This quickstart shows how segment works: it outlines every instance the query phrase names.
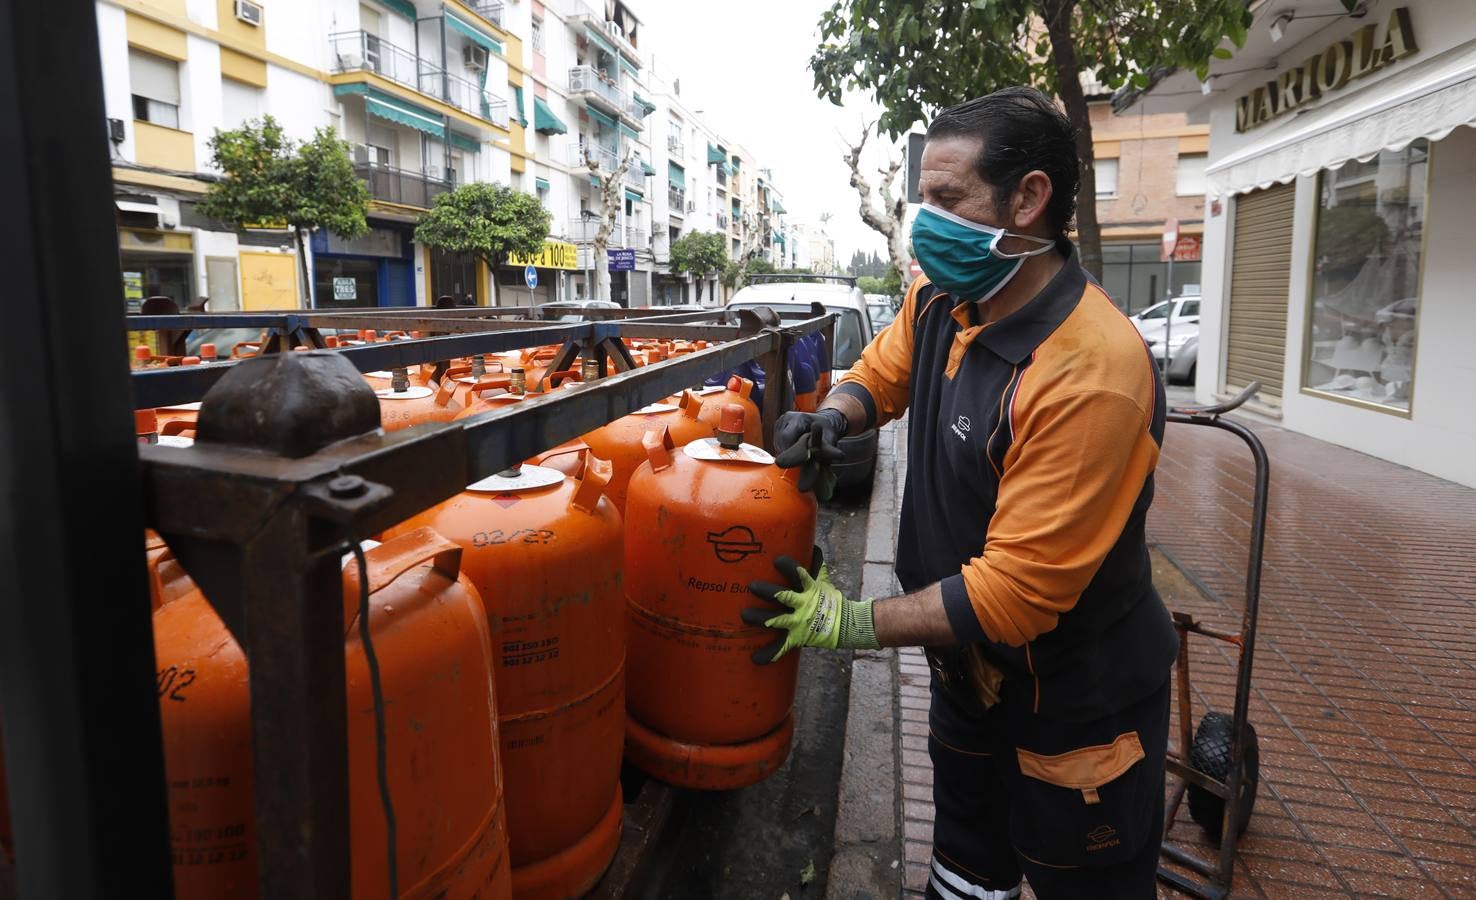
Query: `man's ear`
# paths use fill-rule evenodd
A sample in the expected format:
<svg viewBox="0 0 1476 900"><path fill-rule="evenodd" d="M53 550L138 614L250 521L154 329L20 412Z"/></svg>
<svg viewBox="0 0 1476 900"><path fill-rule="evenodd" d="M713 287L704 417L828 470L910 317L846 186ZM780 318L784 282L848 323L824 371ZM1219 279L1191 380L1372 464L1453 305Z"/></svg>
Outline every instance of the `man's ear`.
<svg viewBox="0 0 1476 900"><path fill-rule="evenodd" d="M1048 175L1040 170L1032 170L1022 177L1011 198L1011 211L1010 230L1019 233L1031 234L1042 223L1053 192L1052 184Z"/></svg>

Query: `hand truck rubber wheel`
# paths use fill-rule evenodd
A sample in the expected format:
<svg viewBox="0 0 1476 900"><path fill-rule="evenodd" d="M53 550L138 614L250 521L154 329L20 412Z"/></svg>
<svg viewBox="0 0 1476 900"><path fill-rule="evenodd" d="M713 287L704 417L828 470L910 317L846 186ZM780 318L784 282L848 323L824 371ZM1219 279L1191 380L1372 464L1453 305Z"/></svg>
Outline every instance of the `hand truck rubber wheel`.
<svg viewBox="0 0 1476 900"><path fill-rule="evenodd" d="M1203 717L1198 726L1189 758L1189 766L1222 782L1227 782L1229 777L1233 734L1233 717L1222 712L1210 712ZM1246 723L1246 740L1242 763L1241 800L1235 824L1237 838L1245 832L1253 810L1259 779L1259 763L1258 740L1253 726ZM1217 843L1221 840L1226 800L1193 783L1188 786L1188 801L1191 818Z"/></svg>

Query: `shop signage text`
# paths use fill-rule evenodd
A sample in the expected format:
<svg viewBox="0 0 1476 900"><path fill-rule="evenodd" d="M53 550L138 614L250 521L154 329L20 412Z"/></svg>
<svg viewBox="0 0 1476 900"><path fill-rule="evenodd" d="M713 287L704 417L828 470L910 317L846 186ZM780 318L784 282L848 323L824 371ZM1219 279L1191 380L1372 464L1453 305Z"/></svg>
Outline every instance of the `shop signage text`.
<svg viewBox="0 0 1476 900"><path fill-rule="evenodd" d="M607 249L609 271L613 272L622 271L633 271L635 267L635 250L630 248Z"/></svg>
<svg viewBox="0 0 1476 900"><path fill-rule="evenodd" d="M1370 74L1418 50L1407 7L1398 7L1392 11L1380 41L1377 34L1378 24L1364 26L1347 39L1336 42L1295 68L1283 72L1275 79L1239 98L1236 103L1236 132L1244 132L1289 112L1301 105L1340 88L1349 82Z"/></svg>
<svg viewBox="0 0 1476 900"><path fill-rule="evenodd" d="M528 257L512 254L508 255L508 264L515 266L534 266L540 268L578 270L578 257L576 245L558 241L546 240L539 255Z"/></svg>

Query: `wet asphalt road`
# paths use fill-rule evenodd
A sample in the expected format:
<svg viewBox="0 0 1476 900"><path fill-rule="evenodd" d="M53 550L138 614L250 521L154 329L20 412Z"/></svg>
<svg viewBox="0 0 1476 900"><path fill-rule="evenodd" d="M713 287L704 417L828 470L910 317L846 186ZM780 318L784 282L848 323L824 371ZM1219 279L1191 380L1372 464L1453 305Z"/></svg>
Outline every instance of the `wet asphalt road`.
<svg viewBox="0 0 1476 900"><path fill-rule="evenodd" d="M796 734L790 757L772 778L743 790L719 793L681 792L639 888L631 893L637 900L778 900L786 891L792 900L823 897L831 854L850 679L850 654L807 650L802 657L795 710ZM849 598L860 591L869 488L839 496L821 507L817 532L834 581ZM802 887L801 872L813 864L815 879Z"/></svg>

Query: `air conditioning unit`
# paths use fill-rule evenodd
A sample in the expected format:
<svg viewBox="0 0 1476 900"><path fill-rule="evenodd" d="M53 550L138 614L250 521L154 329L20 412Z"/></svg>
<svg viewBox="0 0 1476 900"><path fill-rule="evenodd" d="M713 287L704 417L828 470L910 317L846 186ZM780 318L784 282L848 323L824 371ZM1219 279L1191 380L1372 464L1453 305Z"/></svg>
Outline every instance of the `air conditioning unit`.
<svg viewBox="0 0 1476 900"><path fill-rule="evenodd" d="M262 23L263 9L261 4L247 0L235 0L234 7L235 17L239 20L255 27L259 27Z"/></svg>
<svg viewBox="0 0 1476 900"><path fill-rule="evenodd" d="M485 70L488 62L488 49L475 44L466 44L463 48L463 62L468 69L479 71Z"/></svg>
<svg viewBox="0 0 1476 900"><path fill-rule="evenodd" d="M356 143L353 147L353 162L357 164L368 164L370 160L369 148L364 145Z"/></svg>
<svg viewBox="0 0 1476 900"><path fill-rule="evenodd" d="M605 21L605 27L608 33L621 39L625 39L625 31L619 24L613 21Z"/></svg>

